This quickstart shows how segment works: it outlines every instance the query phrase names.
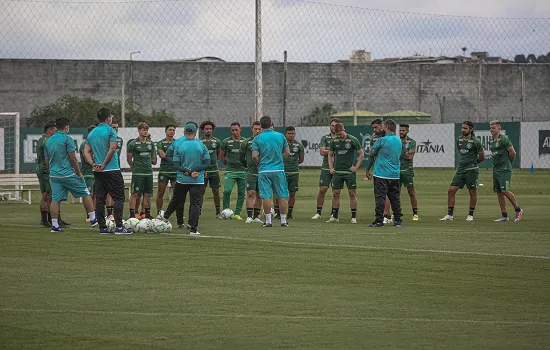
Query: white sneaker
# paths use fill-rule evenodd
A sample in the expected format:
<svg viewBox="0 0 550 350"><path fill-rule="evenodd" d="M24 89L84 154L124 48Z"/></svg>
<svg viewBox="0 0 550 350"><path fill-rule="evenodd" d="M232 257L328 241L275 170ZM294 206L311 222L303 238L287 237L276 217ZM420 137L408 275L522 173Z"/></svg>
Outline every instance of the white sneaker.
<svg viewBox="0 0 550 350"><path fill-rule="evenodd" d="M193 236L200 236L200 233L197 231L193 232L190 232L190 235Z"/></svg>
<svg viewBox="0 0 550 350"><path fill-rule="evenodd" d="M383 221L384 224L392 224L393 222L393 220L388 218L384 218Z"/></svg>
<svg viewBox="0 0 550 350"><path fill-rule="evenodd" d="M507 217L501 217L499 218L494 220L494 222L504 222L509 221L509 218Z"/></svg>
<svg viewBox="0 0 550 350"><path fill-rule="evenodd" d="M253 223L253 219L251 217L247 217L247 218L245 222L247 224Z"/></svg>
<svg viewBox="0 0 550 350"><path fill-rule="evenodd" d="M446 215L442 218L438 220L443 221L452 221L454 220L454 216L450 215Z"/></svg>
<svg viewBox="0 0 550 350"><path fill-rule="evenodd" d="M310 219L316 220L321 219L321 215L317 213Z"/></svg>
<svg viewBox="0 0 550 350"><path fill-rule="evenodd" d="M329 220L326 221L326 223L330 223L339 222L339 218L334 218L331 214L331 218L330 216Z"/></svg>
<svg viewBox="0 0 550 350"><path fill-rule="evenodd" d="M466 219L466 221L474 221L474 217L472 215L468 215Z"/></svg>
<svg viewBox="0 0 550 350"><path fill-rule="evenodd" d="M356 218L352 218L351 221L352 224L356 224L357 223L357 219Z"/></svg>
<svg viewBox="0 0 550 350"><path fill-rule="evenodd" d="M257 217L258 218L256 218L252 221L255 223L259 223L263 224L264 223L261 219Z"/></svg>
<svg viewBox="0 0 550 350"><path fill-rule="evenodd" d="M160 210L158 216L157 214L157 219L165 221L169 221L168 220L164 218L164 214L165 212L164 210Z"/></svg>

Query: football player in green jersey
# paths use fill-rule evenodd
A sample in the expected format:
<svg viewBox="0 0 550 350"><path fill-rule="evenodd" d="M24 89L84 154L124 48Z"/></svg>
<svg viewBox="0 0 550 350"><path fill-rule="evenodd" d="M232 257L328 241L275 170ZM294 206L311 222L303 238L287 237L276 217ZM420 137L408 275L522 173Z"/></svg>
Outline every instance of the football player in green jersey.
<svg viewBox="0 0 550 350"><path fill-rule="evenodd" d="M289 145L290 155L286 158L284 158L284 164L289 194L288 207L289 205L287 219L293 219L293 215L292 215L296 199L296 193L299 188L299 165L303 163L305 151L303 144L295 140L296 130L293 126L286 127L286 137Z"/></svg>
<svg viewBox="0 0 550 350"><path fill-rule="evenodd" d="M409 124L399 124L399 133L403 146L403 147L400 159L400 181L401 185L406 187L410 198L413 214L412 220L416 221L420 220L418 213L418 207L414 183L414 175L413 160L416 149L416 141L408 136L409 130Z"/></svg>
<svg viewBox="0 0 550 350"><path fill-rule="evenodd" d="M230 205L231 193L236 183L238 187L238 196L235 210L233 215L233 219L242 220L240 215L244 203L246 192L246 168L240 161L241 146L245 139L241 137L241 127L239 122L233 122L230 127L231 137L226 138L222 143L220 155L221 160L226 166L224 177L224 188L223 201L224 209L228 209Z"/></svg>
<svg viewBox="0 0 550 350"><path fill-rule="evenodd" d="M470 121L466 121L462 123L462 136L458 138L456 144L459 155L458 167L455 175L452 180L451 184L448 191L448 214L439 220L442 221L450 221L454 220L454 214L455 195L459 188L461 189L466 185L469 191L470 199L470 206L468 215L465 221L473 221L473 216L477 200L477 194L476 192L478 183L479 169L478 163L482 162L485 159L483 146L479 140L474 134L474 124Z"/></svg>
<svg viewBox="0 0 550 350"><path fill-rule="evenodd" d="M347 133L342 123L337 123L334 128L334 132L336 137L331 144L328 159L329 167L330 171L333 176L332 183L332 196L333 194L332 215L326 223L339 222L340 195L345 183L348 190L350 201L351 215L352 213L351 223L357 223L357 190L356 171L360 168L364 158L364 152L357 138ZM354 157L356 159L354 165Z"/></svg>
<svg viewBox="0 0 550 350"><path fill-rule="evenodd" d="M107 215L107 219L108 219L114 222L114 201L109 193L108 195L107 193L106 203ZM117 146L116 151L118 155L119 159L119 163L120 165L121 157L121 152L123 145L123 139L119 136L117 134ZM118 134L119 126L118 121L117 121L113 119L112 124L111 122L111 126Z"/></svg>
<svg viewBox="0 0 550 350"><path fill-rule="evenodd" d="M221 159L220 155L222 142L217 138L213 136L213 131L216 127L214 123L210 121L205 121L200 125L200 129L203 133L202 141L206 148L208 149L210 157L210 165L205 170L205 181L203 189L203 200L201 200L201 210L207 185L209 185L212 191L216 214L216 218L221 218L220 209L220 196L219 189L221 185L221 182L218 165L218 159Z"/></svg>
<svg viewBox="0 0 550 350"><path fill-rule="evenodd" d="M132 195L130 199L130 217L135 217L140 214L135 213L136 203L139 203L139 198L142 194L144 199L145 218L153 219L150 212L151 197L153 193L153 174L152 165L157 164L157 157L154 143L148 138L149 132L149 126L142 121L138 126L139 137L128 144L127 149L127 160L132 172L132 178L131 191Z"/></svg>
<svg viewBox="0 0 550 350"><path fill-rule="evenodd" d="M167 124L165 127L165 138L157 142L157 153L161 160L158 176L158 188L156 200L157 214L163 209L163 200L168 183L169 181L173 189L175 186L177 171L171 162L166 159L166 152L174 140L174 136L176 131L176 126L173 124Z"/></svg>
<svg viewBox="0 0 550 350"><path fill-rule="evenodd" d="M254 138L262 132L260 121L255 121L252 125L252 136L244 140L242 144L242 149L240 155L241 159L241 163L247 167L246 184L247 195L246 202L247 210L247 218L245 223L263 223L259 217L262 203L262 201L259 196L258 183L258 167L252 158L252 143Z"/></svg>
<svg viewBox="0 0 550 350"><path fill-rule="evenodd" d="M81 172L87 188L90 194L93 204L95 210L95 194L94 190L95 184L95 178L93 169L91 165L85 161L84 151L86 143L86 139L80 144L79 150L81 161ZM88 134L97 126L95 125L89 125L87 132ZM86 222L88 223L92 220L87 213Z"/></svg>
<svg viewBox="0 0 550 350"><path fill-rule="evenodd" d="M44 126L44 134L37 142L36 150L37 156L37 160L36 173L39 180L41 196L40 204L41 218L40 224L45 227L51 228L51 221L50 208L52 197L52 193L49 175L49 166L45 160L45 143L48 138L55 134L57 130L55 121L49 121Z"/></svg>
<svg viewBox="0 0 550 350"><path fill-rule="evenodd" d="M330 147L335 136L334 132L334 128L337 123L340 123L340 119L334 118L330 120L330 133L322 137L319 145L320 153L323 157L323 162L321 168L319 186L319 191L317 197L317 209L316 213L311 219L317 220L321 218L322 209L324 204L325 196L332 181L332 175L328 166L328 158Z"/></svg>
<svg viewBox="0 0 550 350"><path fill-rule="evenodd" d="M493 220L496 222L503 222L509 220L506 207L506 197L514 207L516 213L515 222L521 221L523 215L523 211L520 207L514 195L510 190L510 182L512 174L512 162L516 156L516 152L510 139L505 135L501 134L501 124L498 120L490 121L490 131L493 137L490 143L491 156L493 160L493 188L497 195L502 215L499 219Z"/></svg>

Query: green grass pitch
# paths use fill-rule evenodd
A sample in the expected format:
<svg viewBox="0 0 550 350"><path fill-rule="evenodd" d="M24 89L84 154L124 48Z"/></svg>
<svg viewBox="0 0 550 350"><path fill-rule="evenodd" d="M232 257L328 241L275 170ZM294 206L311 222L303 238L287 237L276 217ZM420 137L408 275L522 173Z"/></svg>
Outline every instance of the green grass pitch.
<svg viewBox="0 0 550 350"><path fill-rule="evenodd" d="M342 194L341 223L333 224L310 220L315 211L318 171L303 171L292 227L266 229L242 222L214 220L210 193L205 202L199 238L189 237L188 231L175 229L172 235L136 234L132 236L101 236L84 223L83 208L76 204L63 204L64 217L74 225L61 234L38 227L39 213L37 204L0 204L0 348L103 348L313 348L417 348L421 349L468 348L511 348L546 349L550 347L550 227L548 219L550 198L550 172L515 171L512 186L525 213L522 223L493 223L501 214L492 188L490 171L482 170L478 203L474 222L467 222L468 196L465 190L458 193L454 222L438 222L446 212L446 193L453 171L417 169L416 175L420 222L410 222L411 210L407 194L403 190L404 227L367 228L374 215L371 182L360 181L358 225L351 225L347 193ZM325 203L324 217L329 218L330 194Z"/></svg>

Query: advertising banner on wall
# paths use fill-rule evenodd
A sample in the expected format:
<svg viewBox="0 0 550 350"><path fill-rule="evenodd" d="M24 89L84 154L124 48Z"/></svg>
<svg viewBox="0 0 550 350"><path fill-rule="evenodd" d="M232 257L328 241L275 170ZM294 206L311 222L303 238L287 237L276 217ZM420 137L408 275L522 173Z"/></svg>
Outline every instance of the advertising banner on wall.
<svg viewBox="0 0 550 350"><path fill-rule="evenodd" d="M508 136L512 143L517 154L516 157L512 163L513 168L519 168L521 163L520 163L522 147L520 147L520 137L521 127L519 122L507 122L502 124L501 134ZM489 123L476 123L474 132L476 136L482 143L486 157L490 152L489 144L492 139L492 135L490 131L490 127ZM479 164L480 168L493 168L493 163L491 159L487 159ZM455 124L455 140L463 134L461 130L462 124ZM455 159L458 165L458 153L456 153Z"/></svg>
<svg viewBox="0 0 550 350"><path fill-rule="evenodd" d="M439 167L450 168L454 167L455 150L454 133L454 124L419 124L415 125L410 125L409 136L416 141L416 152L414 158L414 167Z"/></svg>
<svg viewBox="0 0 550 350"><path fill-rule="evenodd" d="M521 167L524 168L530 168L532 164L534 168L550 168L550 122L525 122L521 124L521 146L522 150Z"/></svg>
<svg viewBox="0 0 550 350"><path fill-rule="evenodd" d="M5 142L4 129L2 128L0 128L0 171L2 171L6 170L5 157Z"/></svg>

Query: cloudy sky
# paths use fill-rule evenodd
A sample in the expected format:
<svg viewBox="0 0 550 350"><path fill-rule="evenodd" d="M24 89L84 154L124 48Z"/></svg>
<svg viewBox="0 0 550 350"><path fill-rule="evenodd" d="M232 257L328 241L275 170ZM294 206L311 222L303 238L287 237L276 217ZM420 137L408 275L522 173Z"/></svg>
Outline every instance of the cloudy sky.
<svg viewBox="0 0 550 350"><path fill-rule="evenodd" d="M284 50L288 51L290 62L331 62L348 57L352 50L363 49L372 52L373 58L402 57L417 53L433 55L460 55L464 46L467 54L472 51L488 51L490 55L512 58L519 53L540 55L550 53L550 1L486 0L463 0L459 1L429 0L325 0L313 1L291 0L262 0L263 61L282 60ZM228 61L253 61L255 49L255 0L139 0L70 0L58 1L2 0L0 6L0 58L73 59L105 59L128 60L131 52L140 51L132 57L137 60L169 60L208 56L216 56Z"/></svg>

